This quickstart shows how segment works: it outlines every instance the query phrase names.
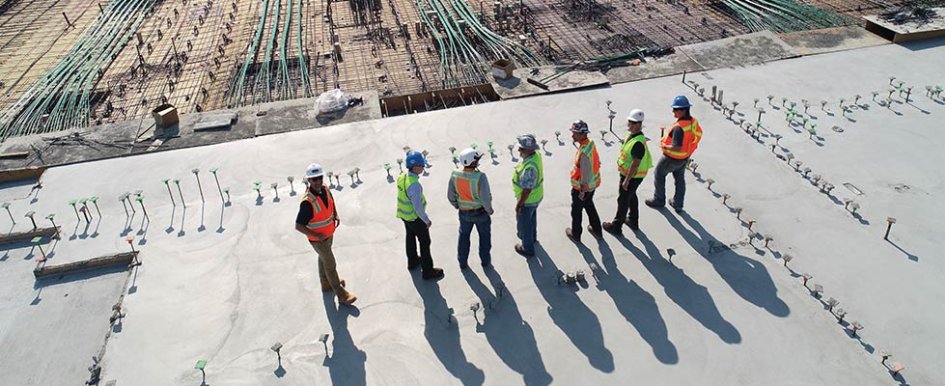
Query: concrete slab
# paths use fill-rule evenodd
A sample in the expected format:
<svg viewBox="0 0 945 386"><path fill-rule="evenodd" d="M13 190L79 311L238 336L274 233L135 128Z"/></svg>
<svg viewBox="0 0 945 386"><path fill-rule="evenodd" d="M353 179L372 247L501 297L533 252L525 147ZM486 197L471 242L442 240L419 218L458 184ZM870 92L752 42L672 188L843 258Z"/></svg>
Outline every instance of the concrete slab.
<svg viewBox="0 0 945 386"><path fill-rule="evenodd" d="M936 254L945 222L929 214L945 194L937 149L944 145L932 132L945 110L945 101L913 93L911 104L895 95L891 110L870 100L870 91L888 88L888 74L896 74L909 85L940 84L945 46L932 44L921 50L888 45L692 75L706 86L717 85L749 120L753 97L777 96L764 119L766 130L758 143L673 76L587 90L344 124L203 147L52 168L43 175L44 188L36 202L18 190L13 208L57 214L65 231L52 259L58 263L129 249L124 237L132 234L145 259L124 300L129 310L122 333L112 336L106 348L104 380L149 385L201 383L193 363L207 359L207 384L610 384L632 379L641 383L690 384L694 378L708 384L834 384L933 383L942 377L943 317L937 306L945 291ZM695 158L700 168L688 178L685 214L641 208L641 231L577 245L562 237L570 210L568 174L575 149L555 140L554 132L581 118L591 125L602 160L602 185L594 200L606 221L615 212L617 141L597 134L609 124L605 102L611 100L620 117L636 107L647 112L644 132L653 138L670 121L668 102L680 94L689 96L706 133ZM473 255L471 271L462 274L456 261L456 213L444 198L452 165L449 148L492 142L500 150L525 131L548 140L544 154L546 196L539 210L541 255L529 261L514 254L514 209L510 183L514 162L507 151L483 165L496 195L492 242L494 270L483 270ZM333 243L341 274L359 298L356 308L340 307L320 290L314 252L291 227L300 197L291 195L286 176L296 176L313 160L338 174L360 166L362 183L343 180L333 189L342 223ZM403 226L395 217L395 190L382 166L403 157L403 146L429 151L433 166L422 180L432 220L433 257L448 275L438 283L425 282L404 269ZM828 101L827 111L809 111L819 127L816 140L784 121L779 99ZM827 196L776 156L789 152L839 187ZM801 273L810 273L849 313L843 324L801 284ZM75 219L66 200L93 195L109 198L91 225ZM126 216L116 196L142 189L150 219ZM557 271L593 271L585 286L557 286ZM896 380L880 363L878 350L889 350L908 367ZM231 206L226 206L207 170L216 166L221 187L231 187ZM887 215L899 218L889 243L881 239ZM838 112L841 96L848 106L856 94L865 95L845 117ZM173 203L161 178L181 178ZM843 198L853 198L863 206L856 216L843 209ZM652 174L639 190L641 199L653 195ZM847 323L855 319L867 328L853 337ZM268 347L283 343L281 368ZM841 192L843 181L856 185L865 195ZM745 219L757 219L751 240ZM330 333L326 353L317 337ZM796 257L787 268L782 264L785 253ZM252 190L254 180L262 183L261 196ZM200 185L189 171L200 167ZM468 308L476 301L483 307L475 314ZM773 133L782 137L772 150ZM278 181L278 191L264 188ZM762 236L775 238L766 247Z"/></svg>
<svg viewBox="0 0 945 386"><path fill-rule="evenodd" d="M491 78L490 82L498 95L503 99L510 99L585 88L603 86L608 84L608 78L599 72L573 69L572 66L546 66L533 68L519 68L514 70L511 78L501 81ZM549 88L545 89L528 82L529 78L539 81L546 79L546 81L541 81ZM560 72L561 76L554 76Z"/></svg>
<svg viewBox="0 0 945 386"><path fill-rule="evenodd" d="M801 55L811 55L889 44L889 41L858 26L845 26L818 30L804 31L780 34L779 38L792 47L795 52Z"/></svg>
<svg viewBox="0 0 945 386"><path fill-rule="evenodd" d="M700 66L706 69L714 69L730 67L738 67L764 63L800 55L775 34L769 31L762 31L713 41L677 47L676 51L685 54Z"/></svg>
<svg viewBox="0 0 945 386"><path fill-rule="evenodd" d="M945 7L940 7L929 9L937 15L930 19L922 21L907 17L906 21L899 23L892 21L886 20L880 15L872 15L863 17L866 22L866 29L875 33L895 43L928 39L937 38L945 36Z"/></svg>

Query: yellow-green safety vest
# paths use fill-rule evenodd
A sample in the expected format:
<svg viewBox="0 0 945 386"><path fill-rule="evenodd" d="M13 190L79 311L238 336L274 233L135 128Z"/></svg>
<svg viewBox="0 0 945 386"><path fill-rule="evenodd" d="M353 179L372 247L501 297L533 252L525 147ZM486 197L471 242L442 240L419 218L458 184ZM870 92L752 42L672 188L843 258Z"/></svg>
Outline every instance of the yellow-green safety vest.
<svg viewBox="0 0 945 386"><path fill-rule="evenodd" d="M397 182L398 195L397 198L397 217L406 221L412 221L417 220L418 216L410 199L407 194L407 189L414 184L419 182L419 177L408 173L403 173L398 177ZM422 202L425 208L426 202L425 195L421 195Z"/></svg>
<svg viewBox="0 0 945 386"><path fill-rule="evenodd" d="M531 190L529 195L525 201L526 205L539 203L543 197L543 171L542 160L540 154L536 153L525 159L516 166L512 181L513 185L513 189L516 199L519 199L524 188L519 185L519 180L524 173L526 169L531 168L535 169L537 173L537 186Z"/></svg>
<svg viewBox="0 0 945 386"><path fill-rule="evenodd" d="M630 169L633 160L631 152L636 143L642 143L644 147L644 155L639 164L636 173L632 178L644 178L647 174L648 169L653 167L652 158L648 148L648 142L644 135L637 135L629 134L622 147L617 162L618 170L621 176L626 176Z"/></svg>

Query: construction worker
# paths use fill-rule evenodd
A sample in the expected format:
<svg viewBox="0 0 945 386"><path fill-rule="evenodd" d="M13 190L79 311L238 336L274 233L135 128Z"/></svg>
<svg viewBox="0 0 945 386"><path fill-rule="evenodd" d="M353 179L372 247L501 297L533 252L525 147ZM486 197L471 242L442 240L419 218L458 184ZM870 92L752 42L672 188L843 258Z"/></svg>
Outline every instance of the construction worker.
<svg viewBox="0 0 945 386"><path fill-rule="evenodd" d="M309 186L300 205L296 220L296 230L305 235L318 255L318 267L321 286L323 292L333 291L341 304L353 304L358 298L345 288L345 281L339 278L336 268L336 261L332 251L333 234L341 222L332 196L328 188L323 185L324 170L318 163L313 163L305 170L305 177Z"/></svg>
<svg viewBox="0 0 945 386"><path fill-rule="evenodd" d="M479 237L479 253L482 267L489 267L491 263L491 216L494 212L491 203L491 193L488 181L485 174L477 170L483 153L471 148L467 148L460 153L459 159L463 167L454 171L450 179L448 189L448 200L459 212L459 236L457 254L461 270L468 268L468 258L470 247L470 237L473 227L476 227Z"/></svg>
<svg viewBox="0 0 945 386"><path fill-rule="evenodd" d="M644 112L638 109L633 109L627 118L628 135L624 141L616 164L621 177L618 190L617 211L613 222L603 222L603 229L617 235L622 234L622 226L625 222L629 228L634 231L639 230L639 222L638 199L636 193L637 189L646 175L648 170L653 167L652 159L647 145L647 141L642 132L642 126L644 118Z"/></svg>
<svg viewBox="0 0 945 386"><path fill-rule="evenodd" d="M600 164L597 150L594 142L588 138L589 130L588 126L582 119L573 123L571 127L572 139L578 146L570 178L572 187L571 194L572 199L571 210L571 227L566 229L565 233L572 241L579 242L582 231L582 223L583 211L587 212L589 223L587 230L597 238L602 238L602 226L593 199L595 189L599 186L601 181L599 168Z"/></svg>
<svg viewBox="0 0 945 386"><path fill-rule="evenodd" d="M513 190L517 201L515 209L517 226L517 235L521 242L514 247L516 252L526 257L531 257L535 255L535 245L537 241L537 209L543 198L543 166L541 157L536 151L540 148L533 134L525 134L517 138L519 146L518 150L522 161L516 166L512 179Z"/></svg>
<svg viewBox="0 0 945 386"><path fill-rule="evenodd" d="M691 104L685 96L677 96L673 102L672 108L676 122L669 131L663 130L660 146L664 156L657 162L654 183L655 189L653 198L645 201L646 205L655 208L662 208L665 204L665 182L667 174L672 174L675 182L675 197L668 202L678 214L683 211L685 191L685 169L690 157L697 148L702 137L703 131L697 120L690 115Z"/></svg>
<svg viewBox="0 0 945 386"><path fill-rule="evenodd" d="M412 270L419 266L422 271L422 278L427 279L437 279L443 277L443 270L434 267L430 249L431 240L429 228L433 224L425 212L426 200L419 182L419 177L429 165L422 153L415 151L411 151L406 154L405 164L408 172L400 174L397 180L398 195L397 200L397 217L403 220L406 231L406 251L408 263L408 270ZM420 255L417 254L417 245L418 241L420 246Z"/></svg>

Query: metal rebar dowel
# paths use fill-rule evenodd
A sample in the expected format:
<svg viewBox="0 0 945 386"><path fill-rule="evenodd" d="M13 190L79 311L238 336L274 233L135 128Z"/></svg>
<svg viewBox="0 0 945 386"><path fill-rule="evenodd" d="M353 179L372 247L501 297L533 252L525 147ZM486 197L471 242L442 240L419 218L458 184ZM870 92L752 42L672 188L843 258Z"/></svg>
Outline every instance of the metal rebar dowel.
<svg viewBox="0 0 945 386"><path fill-rule="evenodd" d="M144 215L146 219L150 220L144 204L143 201L143 197L142 195L138 195L136 198L136 199L141 207Z"/></svg>
<svg viewBox="0 0 945 386"><path fill-rule="evenodd" d="M171 189L169 186L169 183L170 179L166 178L161 181L164 183L166 187L173 206L176 206L176 203L173 197ZM124 204L124 200L122 200L123 206ZM126 209L126 215L127 213L127 207Z"/></svg>
<svg viewBox="0 0 945 386"><path fill-rule="evenodd" d="M1 206L7 211L10 218L13 224L15 225L16 223L15 219L14 219L10 210L10 203L6 202L4 202Z"/></svg>
<svg viewBox="0 0 945 386"><path fill-rule="evenodd" d="M204 193L203 195L202 189L202 185L199 178L199 170L200 169L196 168L191 170L194 175L198 185L198 189L201 197L201 201L205 203Z"/></svg>
<svg viewBox="0 0 945 386"><path fill-rule="evenodd" d="M888 238L891 228L894 223L896 223L896 219L892 217L888 217L887 220L887 227L884 236L884 240L888 240Z"/></svg>
<svg viewBox="0 0 945 386"><path fill-rule="evenodd" d="M214 167L210 169L209 170L214 178L215 183L218 188L218 191L220 195L221 199L221 201L224 199L223 192L219 183L217 175L218 168Z"/></svg>
<svg viewBox="0 0 945 386"><path fill-rule="evenodd" d="M180 180L178 179L174 179L173 181L175 184L179 193L180 198L182 203L182 206L186 208L186 202L182 195L182 190L180 186Z"/></svg>

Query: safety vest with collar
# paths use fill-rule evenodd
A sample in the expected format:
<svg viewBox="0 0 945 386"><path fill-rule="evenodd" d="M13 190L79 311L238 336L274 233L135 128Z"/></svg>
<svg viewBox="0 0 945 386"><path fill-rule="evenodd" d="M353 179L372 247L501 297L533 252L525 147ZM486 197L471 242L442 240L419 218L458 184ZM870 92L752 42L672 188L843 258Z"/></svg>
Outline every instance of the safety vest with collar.
<svg viewBox="0 0 945 386"><path fill-rule="evenodd" d="M581 144L575 158L574 166L571 173L571 184L574 189L582 189L581 157L583 155L587 156L592 161L592 176L589 184L588 185L590 189L595 189L599 186L601 181L600 174L600 163L597 150L593 141L589 139L585 139Z"/></svg>
<svg viewBox="0 0 945 386"><path fill-rule="evenodd" d="M666 148L662 149L664 154L670 158L679 159L687 159L693 154L702 138L703 132L701 127L696 119L692 118L691 120L679 120L671 129L666 131L661 141L661 144L670 147L673 145L672 136L673 129L677 126L682 128L684 134L682 146L680 151L673 151Z"/></svg>
<svg viewBox="0 0 945 386"><path fill-rule="evenodd" d="M403 173L398 177L397 182L398 195L397 198L397 217L406 221L414 221L419 217L415 210L412 202L407 194L408 188L412 185L419 182L419 177L410 173ZM424 195L421 195L422 202L425 207L426 204L426 200Z"/></svg>
<svg viewBox="0 0 945 386"><path fill-rule="evenodd" d="M527 169L534 169L537 175L536 187L531 190L524 203L526 205L533 205L541 202L543 198L543 163L540 154L535 153L531 156L525 158L516 166L512 181L514 194L516 199L520 199L521 194L525 188L518 184Z"/></svg>
<svg viewBox="0 0 945 386"><path fill-rule="evenodd" d="M322 206L321 202L311 190L307 190L303 200L307 202L311 205L313 215L305 227L319 235L322 240L332 237L336 228L335 221L335 206L331 192L326 190L327 204ZM319 241L319 240L307 234L309 241Z"/></svg>
<svg viewBox="0 0 945 386"><path fill-rule="evenodd" d="M457 201L460 210L473 210L483 208L480 196L479 183L482 173L476 170L470 171L460 169L453 171L452 176L455 190L458 196Z"/></svg>
<svg viewBox="0 0 945 386"><path fill-rule="evenodd" d="M625 176L629 173L633 158L631 153L636 143L641 143L644 148L644 155L639 164L636 173L632 178L643 178L647 175L648 169L653 167L652 157L648 149L647 141L644 135L640 134L639 135L629 134L622 147L617 162L618 170L621 176Z"/></svg>

